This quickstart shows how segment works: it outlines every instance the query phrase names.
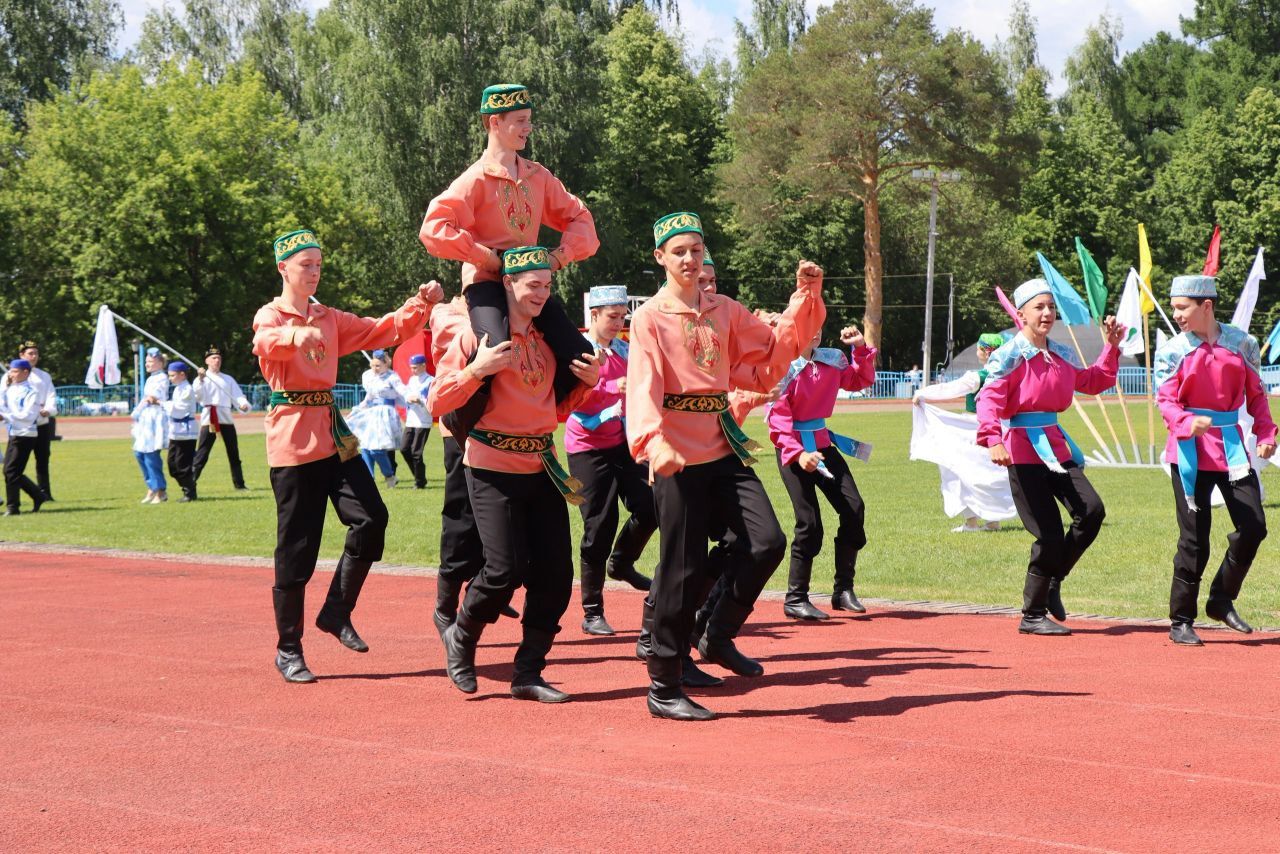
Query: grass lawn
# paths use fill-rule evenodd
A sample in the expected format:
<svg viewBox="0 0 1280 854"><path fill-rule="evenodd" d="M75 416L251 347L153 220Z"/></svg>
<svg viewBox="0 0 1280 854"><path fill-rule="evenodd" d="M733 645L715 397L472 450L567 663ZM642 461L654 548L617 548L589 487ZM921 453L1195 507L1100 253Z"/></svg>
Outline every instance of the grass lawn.
<svg viewBox="0 0 1280 854"><path fill-rule="evenodd" d="M39 513L0 519L0 540L71 544L169 552L270 556L274 547L275 517L262 436L242 436L240 445L251 492L233 492L224 456L217 448L201 482L201 500L195 504L138 505L146 490L126 440L86 440L55 443L52 462L55 501ZM1015 520L999 533L954 535L949 531L957 522L942 515L937 467L907 460L911 414L901 412L836 415L832 427L875 445L871 464L851 463L867 505L868 544L858 567L858 591L870 596L1018 605L1030 538ZM1080 612L1130 616L1166 617L1171 560L1177 533L1169 476L1156 469L1094 469L1089 474L1108 507L1108 517L1098 540L1064 587L1068 609ZM404 485L383 493L392 514L385 561L432 567L438 559L442 469L439 438L434 434L428 443L430 488L420 492ZM1256 624L1280 624L1280 543L1265 543L1239 603L1242 614ZM789 534L794 516L771 457L757 466L784 528ZM815 564L814 590L830 590L834 519L828 508L827 548ZM322 556L335 559L341 550L343 530L330 510ZM1213 573L1230 524L1224 510L1217 511L1215 553L1207 574ZM1269 511L1280 505L1280 479L1269 468L1263 482L1271 494L1265 503ZM1084 428L1071 415L1063 422L1086 450L1093 447ZM747 431L767 445L762 419L751 418ZM655 536L640 568L650 570L657 552ZM773 588L785 587L786 561L773 578ZM579 512L569 509L576 543L581 531Z"/></svg>

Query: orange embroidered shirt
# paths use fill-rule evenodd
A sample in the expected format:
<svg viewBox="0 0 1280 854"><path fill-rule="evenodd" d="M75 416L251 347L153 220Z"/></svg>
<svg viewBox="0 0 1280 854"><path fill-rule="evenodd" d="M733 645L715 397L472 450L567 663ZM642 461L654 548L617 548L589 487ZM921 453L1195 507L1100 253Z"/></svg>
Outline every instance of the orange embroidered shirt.
<svg viewBox="0 0 1280 854"><path fill-rule="evenodd" d="M481 267L488 257L482 246L498 252L520 246L537 244L540 226L545 225L562 233L561 244L555 251L563 265L593 256L599 246L594 220L584 203L566 189L562 182L540 164L517 156L517 174L513 178L504 166L484 154L429 204L420 232L420 240L432 256L462 262L462 288L477 280L497 280L501 275Z"/></svg>
<svg viewBox="0 0 1280 854"><path fill-rule="evenodd" d="M390 347L422 331L431 312L431 305L415 293L400 309L376 319L359 316L314 303L309 305L305 316L299 315L280 297L260 308L253 319L253 353L258 356L261 373L273 391L329 391L336 382L339 357L362 349ZM327 458L337 452L331 431L331 413L329 408L282 405L271 408L265 416L267 456L270 467L295 466ZM320 328L325 339L317 349L302 351L295 342L297 330L308 325Z"/></svg>
<svg viewBox="0 0 1280 854"><path fill-rule="evenodd" d="M493 375L490 404L476 426L478 430L488 429L511 434L532 435L553 433L562 420L591 394L594 388L580 383L557 408L554 391L555 357L537 329L531 326L526 335L512 331L512 346L516 353L517 365ZM476 392L482 382L466 367L477 346L474 333L468 324L454 338L437 364L436 377L429 393L427 405L432 415L438 418L462 405ZM543 466L539 456L498 450L471 439L465 445L464 464L471 467L520 474L542 473Z"/></svg>
<svg viewBox="0 0 1280 854"><path fill-rule="evenodd" d="M698 310L691 309L664 289L634 312L631 323L626 405L628 442L634 459L647 462L664 440L691 465L713 461L732 453L716 414L671 411L663 408L664 394L725 393L737 388L767 393L780 380L792 362L820 328L826 316L820 280L807 282L793 294L777 326L771 327L733 299L723 295L699 292Z"/></svg>

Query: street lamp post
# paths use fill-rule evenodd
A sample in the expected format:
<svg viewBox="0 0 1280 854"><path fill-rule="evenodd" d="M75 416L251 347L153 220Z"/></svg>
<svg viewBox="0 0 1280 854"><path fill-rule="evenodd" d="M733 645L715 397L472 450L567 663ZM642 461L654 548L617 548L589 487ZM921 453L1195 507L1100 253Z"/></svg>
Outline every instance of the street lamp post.
<svg viewBox="0 0 1280 854"><path fill-rule="evenodd" d="M934 288L934 277L938 188L940 182L958 182L962 174L954 171L941 171L934 169L917 169L912 172L912 179L930 181L931 187L926 279L925 316L923 342L923 361L924 385L930 382L932 367L932 323Z"/></svg>

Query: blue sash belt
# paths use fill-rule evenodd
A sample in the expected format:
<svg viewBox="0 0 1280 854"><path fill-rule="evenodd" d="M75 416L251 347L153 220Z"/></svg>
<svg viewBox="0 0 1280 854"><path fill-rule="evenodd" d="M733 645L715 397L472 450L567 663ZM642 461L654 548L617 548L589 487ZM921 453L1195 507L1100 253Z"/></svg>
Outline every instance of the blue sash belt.
<svg viewBox="0 0 1280 854"><path fill-rule="evenodd" d="M1187 408L1188 413L1211 418L1212 427L1220 429L1230 480L1234 482L1247 475L1250 465L1241 430L1238 425L1238 411L1219 411L1196 408ZM1190 509L1197 510L1194 499L1198 467L1198 451L1195 436L1177 441L1177 464L1185 498Z"/></svg>
<svg viewBox="0 0 1280 854"><path fill-rule="evenodd" d="M816 441L816 434L823 430L827 430L826 420L822 418L814 419L793 421L793 430L799 434L804 451L811 453L817 452ZM856 456L860 442L855 439L828 430L831 442L837 449L847 456ZM823 462L818 462L818 469L823 475L829 478L833 477Z"/></svg>
<svg viewBox="0 0 1280 854"><path fill-rule="evenodd" d="M577 421L587 430L592 431L599 429L602 424L615 419L626 421L622 417L622 401L621 400L593 415L575 411L570 414Z"/></svg>
<svg viewBox="0 0 1280 854"><path fill-rule="evenodd" d="M380 398L373 400L373 405L394 407L396 403L396 398Z"/></svg>
<svg viewBox="0 0 1280 854"><path fill-rule="evenodd" d="M175 423L179 423L179 424L192 422L194 420L192 416L189 416L181 418L170 418Z"/></svg>
<svg viewBox="0 0 1280 854"><path fill-rule="evenodd" d="M1061 473L1065 470L1057 459L1045 429L1047 427L1058 426L1058 412L1023 412L1015 415L1009 420L1009 427L1023 430L1032 447L1045 465L1053 471ZM1064 428L1058 427L1070 451L1072 461L1079 467L1085 466L1085 456Z"/></svg>

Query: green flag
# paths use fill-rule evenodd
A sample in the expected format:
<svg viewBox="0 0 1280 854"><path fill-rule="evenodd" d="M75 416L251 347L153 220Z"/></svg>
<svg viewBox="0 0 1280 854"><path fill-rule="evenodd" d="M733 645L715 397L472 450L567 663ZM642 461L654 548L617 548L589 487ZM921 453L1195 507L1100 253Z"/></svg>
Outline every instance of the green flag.
<svg viewBox="0 0 1280 854"><path fill-rule="evenodd" d="M1082 270L1087 300L1090 312L1095 320L1100 323L1105 316L1108 296L1103 274L1091 255L1079 237L1075 237L1075 244Z"/></svg>

